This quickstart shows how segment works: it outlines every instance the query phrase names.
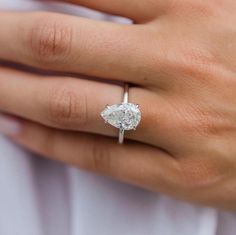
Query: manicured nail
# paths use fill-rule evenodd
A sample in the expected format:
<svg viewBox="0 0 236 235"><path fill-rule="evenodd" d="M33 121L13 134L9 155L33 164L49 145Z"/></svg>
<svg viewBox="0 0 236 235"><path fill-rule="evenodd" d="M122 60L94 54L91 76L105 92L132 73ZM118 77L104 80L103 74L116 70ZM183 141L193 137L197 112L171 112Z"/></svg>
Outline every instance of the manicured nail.
<svg viewBox="0 0 236 235"><path fill-rule="evenodd" d="M11 117L7 115L0 114L0 134L5 135L18 135L21 131L22 127L21 122L17 119L13 117Z"/></svg>

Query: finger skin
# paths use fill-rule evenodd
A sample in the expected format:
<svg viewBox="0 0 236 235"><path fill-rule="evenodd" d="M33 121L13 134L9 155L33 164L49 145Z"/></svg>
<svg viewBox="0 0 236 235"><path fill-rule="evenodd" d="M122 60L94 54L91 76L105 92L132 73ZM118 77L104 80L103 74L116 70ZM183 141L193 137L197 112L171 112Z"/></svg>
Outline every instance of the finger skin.
<svg viewBox="0 0 236 235"><path fill-rule="evenodd" d="M76 132L62 131L50 128L23 120L18 121L20 128L14 133L5 133L5 135L28 150L47 158L58 161L100 174L104 175L123 182L156 192L164 193L180 199L209 206L215 206L229 210L235 210L234 193L229 197L225 194L225 190L231 192L233 184L225 185L225 180L229 178L224 177L215 181L202 186L194 184L191 177L196 172L202 169L192 169L191 159L185 159L190 164L186 165L183 161L179 161L178 159L159 149L138 143L126 141L125 145L119 145L116 139ZM217 191L219 186L224 190ZM214 197L217 192L220 198ZM189 168L187 173L185 167ZM190 174L191 170L195 171Z"/></svg>
<svg viewBox="0 0 236 235"><path fill-rule="evenodd" d="M110 125L105 123L100 114L107 105L117 104L122 102L124 89L122 86L95 81L76 78L51 76L42 76L0 67L0 111L8 113L52 127L60 129L80 131L116 137L118 136L118 130ZM140 141L157 146L162 146L169 142L166 121L172 110L168 107L168 103L160 96L155 95L150 91L136 87L131 87L129 91L129 101L139 105L142 115L142 119L140 124L135 131L126 131L125 137L131 139ZM156 105L158 111L154 113Z"/></svg>
<svg viewBox="0 0 236 235"><path fill-rule="evenodd" d="M141 84L145 83L144 77L139 68L143 67L143 52L145 35L141 36L138 33L139 30L133 30L133 26L116 24L115 23L98 21L60 14L39 12L37 13L8 13L0 12L0 43L1 47L0 54L0 59L12 61L48 70L78 73L86 75L116 80L132 82L132 83Z"/></svg>
<svg viewBox="0 0 236 235"><path fill-rule="evenodd" d="M10 139L24 147L28 150L47 158L58 161L84 169L99 174L104 175L123 182L156 192L161 192L178 198L197 203L214 206L225 209L231 210L235 210L235 198L233 192L231 199L226 195L224 190L217 191L219 186L227 191L229 190L225 185L225 178L204 186L195 185L192 181L191 174L187 174L182 162L159 149L141 144L127 141L124 145L119 145L116 139L76 132L62 131L50 128L23 120L18 120L20 127L15 133L5 133ZM191 171L191 161L186 159L190 163L186 167L190 168L188 171ZM216 199L214 194L218 192L220 198ZM232 185L229 183L230 190L232 190ZM197 169L192 169L196 172Z"/></svg>
<svg viewBox="0 0 236 235"><path fill-rule="evenodd" d="M83 6L97 10L105 12L110 14L117 15L129 18L136 21L137 22L142 22L146 21L151 20L159 14L160 14L163 9L164 5L161 1L152 1L148 0L144 1L136 0L118 0L114 1L106 0L65 0L66 2L70 2Z"/></svg>
<svg viewBox="0 0 236 235"><path fill-rule="evenodd" d="M87 131L112 136L117 136L117 129L106 125L100 114L107 104L121 103L122 99L123 90L122 86L102 83L94 81L85 80L77 78L63 77L58 77L54 76L50 77L46 77L42 76L5 68L0 68L0 110L4 112L12 114L31 120L36 121L45 125L61 129L70 130L76 130Z"/></svg>
<svg viewBox="0 0 236 235"><path fill-rule="evenodd" d="M72 132L66 132L48 128L31 122L23 121L21 132L14 136L10 136L11 139L32 151L48 158L78 167L114 178L118 180L159 191L171 192L178 174L178 164L175 159L158 149L140 144L128 142L124 145L119 145L116 139L113 139L105 137Z"/></svg>

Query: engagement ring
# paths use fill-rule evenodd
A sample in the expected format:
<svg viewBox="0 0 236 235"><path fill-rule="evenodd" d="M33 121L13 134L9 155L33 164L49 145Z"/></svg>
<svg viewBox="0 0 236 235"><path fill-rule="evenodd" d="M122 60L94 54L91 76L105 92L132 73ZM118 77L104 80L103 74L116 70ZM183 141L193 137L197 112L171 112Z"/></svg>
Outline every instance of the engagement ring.
<svg viewBox="0 0 236 235"><path fill-rule="evenodd" d="M136 129L139 124L141 120L141 112L139 108L139 105L131 103L128 102L129 96L129 85L125 83L123 102L119 104L115 104L110 106L106 106L106 107L101 113L102 118L106 121L105 122L119 129L119 143L123 145L124 139L124 135L125 131L132 130L136 130Z"/></svg>

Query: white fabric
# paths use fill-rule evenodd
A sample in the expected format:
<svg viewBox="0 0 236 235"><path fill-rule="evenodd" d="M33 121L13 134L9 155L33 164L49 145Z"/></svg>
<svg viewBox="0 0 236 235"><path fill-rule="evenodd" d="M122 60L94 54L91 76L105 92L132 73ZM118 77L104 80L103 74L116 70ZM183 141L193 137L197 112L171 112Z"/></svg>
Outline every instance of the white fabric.
<svg viewBox="0 0 236 235"><path fill-rule="evenodd" d="M85 172L32 155L0 136L0 235L181 235L236 235L236 217L234 213L222 212L208 208L203 208L178 201L168 197L152 193ZM75 7L41 1L25 0L0 0L0 10L9 9L19 9L23 10L36 9L70 13L97 18L110 19L103 15Z"/></svg>

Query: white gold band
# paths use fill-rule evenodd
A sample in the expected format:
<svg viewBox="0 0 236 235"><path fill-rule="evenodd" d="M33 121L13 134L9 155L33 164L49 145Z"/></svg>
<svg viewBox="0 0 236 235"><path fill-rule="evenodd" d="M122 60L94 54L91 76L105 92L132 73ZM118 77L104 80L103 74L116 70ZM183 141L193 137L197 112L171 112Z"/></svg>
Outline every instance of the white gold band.
<svg viewBox="0 0 236 235"><path fill-rule="evenodd" d="M126 104L129 102L129 85L127 82L124 86L124 91L123 102L121 103ZM124 138L125 130L121 127L119 131L119 141L118 139L119 144L123 144L124 142Z"/></svg>

